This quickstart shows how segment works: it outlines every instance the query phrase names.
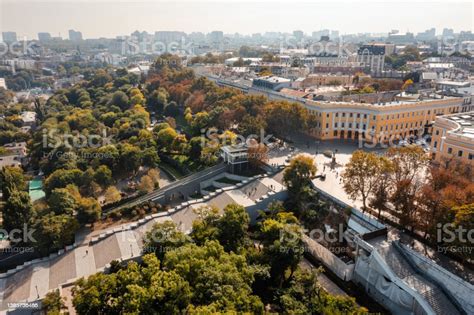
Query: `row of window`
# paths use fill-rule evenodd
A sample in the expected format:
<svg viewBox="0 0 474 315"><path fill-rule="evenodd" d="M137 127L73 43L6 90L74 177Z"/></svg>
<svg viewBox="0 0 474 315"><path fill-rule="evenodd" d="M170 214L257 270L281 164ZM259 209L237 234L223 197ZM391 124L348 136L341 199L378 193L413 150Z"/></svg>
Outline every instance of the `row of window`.
<svg viewBox="0 0 474 315"><path fill-rule="evenodd" d="M405 118L413 117L418 116L423 116L425 115L425 111L416 111L416 112L387 115L383 116L381 114L381 120L385 120ZM348 113L342 112L343 113L336 112L334 117L339 117L339 115L344 118L347 114L349 118L353 118L355 114L357 119L358 118L362 118L367 119L368 115L366 114L362 114L358 113L356 114L352 113ZM436 108L433 112L434 115L439 114L444 114L446 109L440 109L436 110ZM449 113L453 113L457 111L457 107L451 107L447 109ZM321 113L316 113L318 112L312 110L311 112L320 116L318 117L321 117ZM431 110L427 110L427 115L431 115ZM377 116L373 114L373 120L376 120ZM330 113L327 113L326 116L328 118L330 117Z"/></svg>
<svg viewBox="0 0 474 315"><path fill-rule="evenodd" d="M468 153L468 160L473 160L474 158L474 154L472 153ZM464 153L462 150L458 150L457 155L459 157L463 157ZM447 153L449 154L453 154L453 148L449 147L448 148ZM434 146L436 148L437 143L435 141Z"/></svg>

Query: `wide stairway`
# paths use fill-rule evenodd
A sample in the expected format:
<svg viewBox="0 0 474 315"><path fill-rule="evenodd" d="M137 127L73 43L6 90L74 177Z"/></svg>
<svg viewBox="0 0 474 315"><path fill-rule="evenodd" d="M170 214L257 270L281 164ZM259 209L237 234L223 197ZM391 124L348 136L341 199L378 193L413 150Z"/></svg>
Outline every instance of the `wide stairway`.
<svg viewBox="0 0 474 315"><path fill-rule="evenodd" d="M462 314L454 304L450 300L448 296L435 284L416 272L409 264L406 260L397 250L392 244L391 244L385 247L379 247L378 250L388 265L396 275L425 298L437 315L438 314L443 315L447 314L452 315Z"/></svg>

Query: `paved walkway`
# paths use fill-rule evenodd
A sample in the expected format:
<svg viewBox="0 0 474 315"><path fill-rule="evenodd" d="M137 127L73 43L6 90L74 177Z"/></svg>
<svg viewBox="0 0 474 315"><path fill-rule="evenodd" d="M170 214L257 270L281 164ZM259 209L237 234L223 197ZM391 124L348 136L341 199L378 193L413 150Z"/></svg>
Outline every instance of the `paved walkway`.
<svg viewBox="0 0 474 315"><path fill-rule="evenodd" d="M269 176L265 177L256 177L242 184L217 191L202 199L191 202L185 202L180 206L165 212L152 215L133 223L127 223L106 231L97 237L93 237L90 241L85 237L73 247L68 247L66 251L60 251L58 255L52 255L47 258L35 260L5 274L0 274L0 315L8 309L8 303L27 302L33 302L45 296L49 291L71 283L82 277L86 277L97 272L103 271L112 260L126 261L140 257L142 254L144 234L156 223L168 220L173 220L183 232L189 232L192 227L192 222L198 217L193 210L205 205L212 205L221 210L230 203L235 203L247 206L255 206L259 198L267 193L272 192L266 198L283 189L279 176ZM247 191L253 187L258 187L251 196L247 196Z"/></svg>

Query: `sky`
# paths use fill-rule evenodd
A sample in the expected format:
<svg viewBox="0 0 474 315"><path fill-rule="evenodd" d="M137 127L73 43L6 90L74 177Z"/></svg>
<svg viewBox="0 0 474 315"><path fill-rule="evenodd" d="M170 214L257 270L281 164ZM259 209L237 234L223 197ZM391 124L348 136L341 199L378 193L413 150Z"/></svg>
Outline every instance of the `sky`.
<svg viewBox="0 0 474 315"><path fill-rule="evenodd" d="M416 33L435 26L439 34L444 27L453 28L457 33L461 30L473 30L474 7L472 1L434 1L416 0L408 2L379 0L365 1L325 1L314 0L278 1L262 0L257 2L228 0L215 1L189 0L166 1L162 0L114 0L51 0L47 1L33 0L0 0L0 31L16 31L20 38L37 39L37 32L49 32L54 36L68 37L68 29L74 29L82 32L85 38L112 37L129 34L136 30L154 32L160 30L174 30L188 32L208 32L221 29L225 33L234 33L249 34L270 31L292 32L294 30L302 30L308 34L321 29L339 30L341 34L370 32L375 33L386 33L395 28L403 33L408 31Z"/></svg>

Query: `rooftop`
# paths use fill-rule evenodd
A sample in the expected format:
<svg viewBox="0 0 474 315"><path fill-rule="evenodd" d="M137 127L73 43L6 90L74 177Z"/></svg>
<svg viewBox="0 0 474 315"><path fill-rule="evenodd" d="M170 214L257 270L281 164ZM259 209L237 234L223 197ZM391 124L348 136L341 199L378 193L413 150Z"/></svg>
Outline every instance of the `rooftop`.
<svg viewBox="0 0 474 315"><path fill-rule="evenodd" d="M443 117L454 122L459 126L458 128L452 131L453 133L460 134L466 137L474 139L474 112L469 112L465 113L461 113Z"/></svg>

